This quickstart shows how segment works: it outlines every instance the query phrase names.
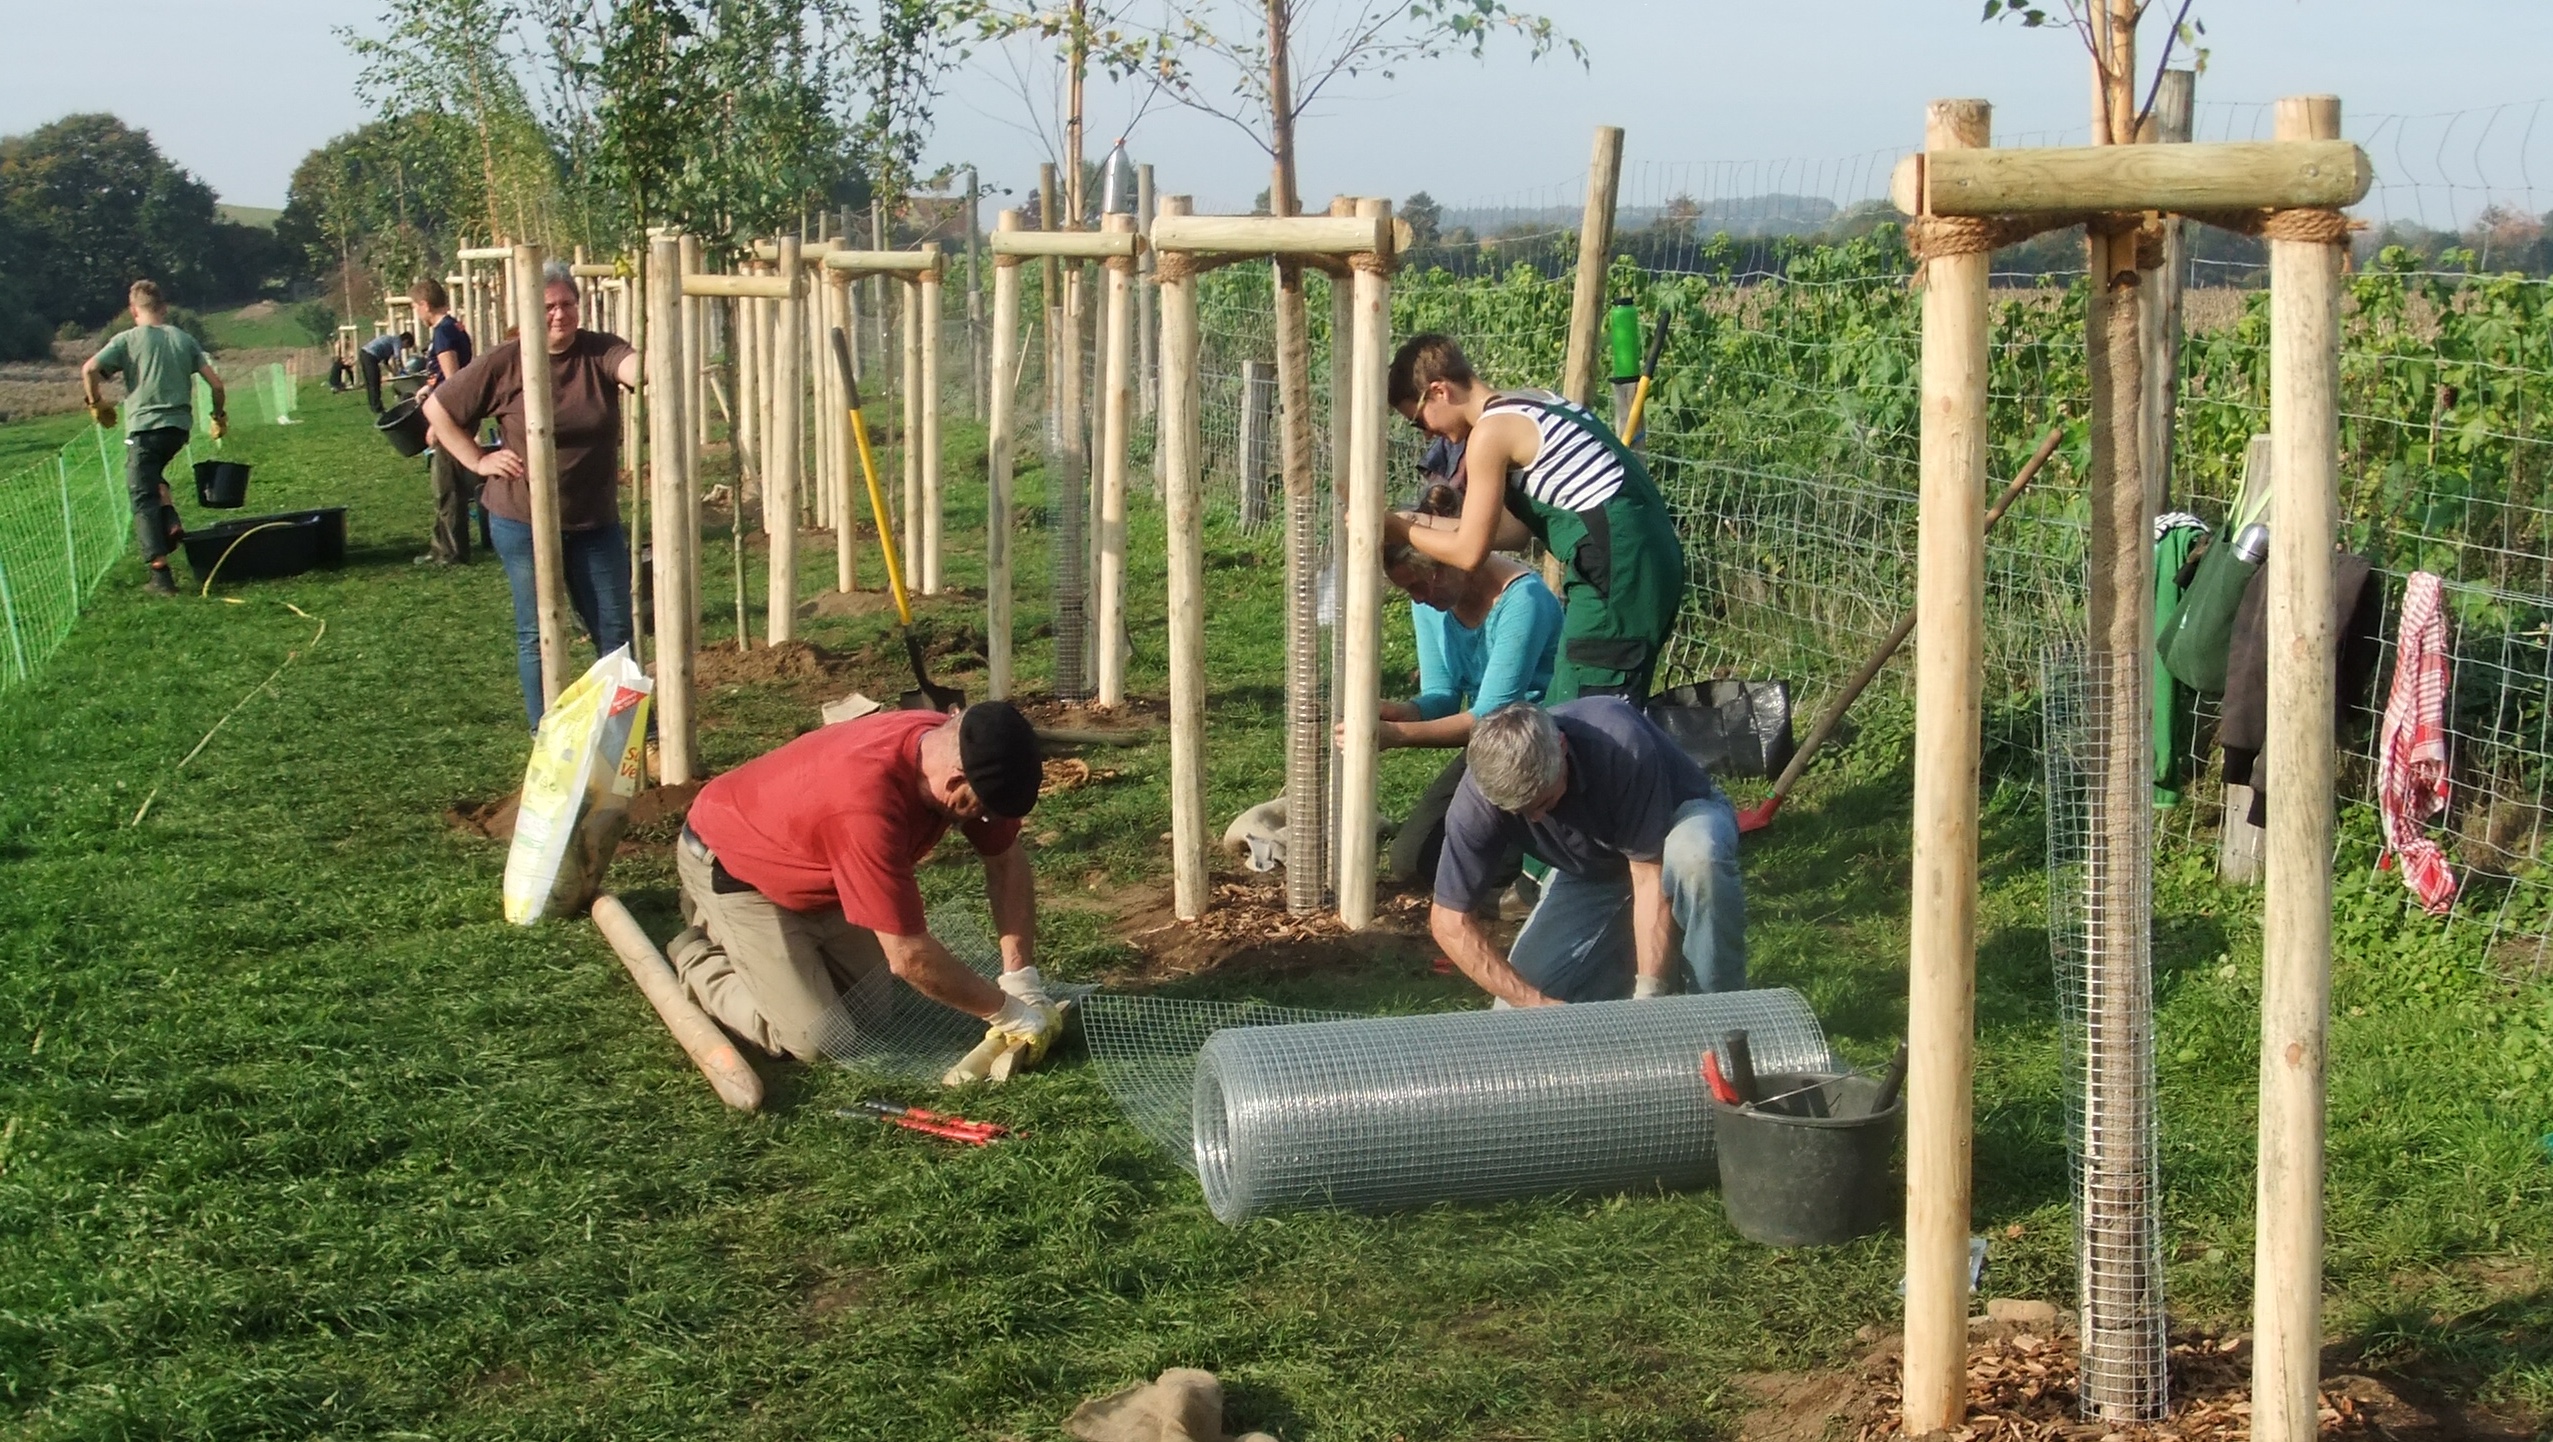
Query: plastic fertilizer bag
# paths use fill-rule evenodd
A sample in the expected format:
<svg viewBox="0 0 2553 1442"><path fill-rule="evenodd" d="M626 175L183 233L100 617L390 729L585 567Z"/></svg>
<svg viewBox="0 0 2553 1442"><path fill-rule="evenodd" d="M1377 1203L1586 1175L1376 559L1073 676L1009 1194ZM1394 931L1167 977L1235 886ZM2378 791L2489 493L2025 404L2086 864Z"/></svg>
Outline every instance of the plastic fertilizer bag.
<svg viewBox="0 0 2553 1442"><path fill-rule="evenodd" d="M523 925L572 911L595 893L625 825L628 801L640 784L652 683L624 646L607 655L561 693L542 718L527 770L502 889L505 919Z"/></svg>

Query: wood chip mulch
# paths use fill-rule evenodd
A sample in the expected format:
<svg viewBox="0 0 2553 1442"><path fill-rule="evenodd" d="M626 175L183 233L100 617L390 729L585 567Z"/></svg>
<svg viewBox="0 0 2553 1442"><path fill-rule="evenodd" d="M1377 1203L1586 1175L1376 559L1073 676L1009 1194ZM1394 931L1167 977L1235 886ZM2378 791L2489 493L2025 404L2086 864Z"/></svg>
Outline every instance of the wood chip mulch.
<svg viewBox="0 0 2553 1442"><path fill-rule="evenodd" d="M1967 1377L1968 1424L1947 1434L1957 1442L2232 1442L2247 1442L2251 1434L2248 1342L2197 1336L2172 1344L2170 1354L2172 1411L2166 1420L2149 1424L2114 1424L2084 1419L2078 1411L2078 1350L2070 1338L2048 1338L2022 1332L1972 1341ZM1860 1442L1900 1437L1898 1359L1892 1355L1881 1362L1869 1415L1857 1434ZM2319 1435L2333 1437L2376 1435L2364 1404L2347 1393L2322 1391Z"/></svg>

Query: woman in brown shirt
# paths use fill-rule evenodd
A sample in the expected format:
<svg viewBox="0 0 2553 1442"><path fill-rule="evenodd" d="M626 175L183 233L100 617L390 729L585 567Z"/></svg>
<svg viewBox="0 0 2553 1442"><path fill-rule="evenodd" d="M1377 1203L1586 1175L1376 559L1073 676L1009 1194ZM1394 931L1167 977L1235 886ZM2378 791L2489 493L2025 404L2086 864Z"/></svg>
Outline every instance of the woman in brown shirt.
<svg viewBox="0 0 2553 1442"><path fill-rule="evenodd" d="M552 263L543 271L546 338L552 381L565 571L571 602L600 654L631 644L633 633L627 544L617 505L622 391L638 387L641 361L632 346L616 336L583 330L577 289L568 266ZM435 444L483 480L482 503L489 515L490 538L505 568L514 604L518 675L530 724L536 730L544 709L527 467L519 444L525 433L520 340L495 346L435 389L423 406ZM475 440L483 421L498 421L500 447L485 450Z"/></svg>

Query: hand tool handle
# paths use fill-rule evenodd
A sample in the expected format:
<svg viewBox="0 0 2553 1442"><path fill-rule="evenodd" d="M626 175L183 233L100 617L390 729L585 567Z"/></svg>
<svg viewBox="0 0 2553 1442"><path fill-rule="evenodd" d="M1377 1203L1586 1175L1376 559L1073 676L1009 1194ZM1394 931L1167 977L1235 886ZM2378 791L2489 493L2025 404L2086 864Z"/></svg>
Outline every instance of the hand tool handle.
<svg viewBox="0 0 2553 1442"><path fill-rule="evenodd" d="M1721 1049L1726 1058L1729 1084L1743 1102L1752 1103L1762 1100L1751 1054L1751 1047L1747 1032L1742 1029L1734 1029L1724 1034Z"/></svg>
<svg viewBox="0 0 2553 1442"><path fill-rule="evenodd" d="M1732 1106L1742 1105L1742 1099L1728 1081L1722 1070L1718 1055L1715 1051L1706 1049L1702 1054L1702 1071L1707 1085L1713 1097L1721 1103Z"/></svg>
<svg viewBox="0 0 2553 1442"><path fill-rule="evenodd" d="M838 371L846 391L848 416L859 455L893 597L902 624L909 629L913 619L891 525L880 485L845 334L840 327L831 328L831 341Z"/></svg>
<svg viewBox="0 0 2553 1442"><path fill-rule="evenodd" d="M1768 795L1767 818L1796 783L1807 766L1832 737L1846 712L1902 646L1916 623L1916 613L1911 607L1821 715L1783 770ZM2056 450L2063 434L2062 427L2051 427L2027 463L2006 487L1983 518L1982 532L1990 533L1992 529Z"/></svg>
<svg viewBox="0 0 2553 1442"><path fill-rule="evenodd" d="M1895 1105L1906 1076L1909 1060L1909 1049L1907 1043L1901 1041L1883 1078L1870 1110L1873 1115L1885 1113Z"/></svg>
<svg viewBox="0 0 2553 1442"><path fill-rule="evenodd" d="M1644 424L1646 404L1671 326L1672 311L1662 311L1648 348L1631 407L1627 413L1623 439L1626 444L1636 443Z"/></svg>

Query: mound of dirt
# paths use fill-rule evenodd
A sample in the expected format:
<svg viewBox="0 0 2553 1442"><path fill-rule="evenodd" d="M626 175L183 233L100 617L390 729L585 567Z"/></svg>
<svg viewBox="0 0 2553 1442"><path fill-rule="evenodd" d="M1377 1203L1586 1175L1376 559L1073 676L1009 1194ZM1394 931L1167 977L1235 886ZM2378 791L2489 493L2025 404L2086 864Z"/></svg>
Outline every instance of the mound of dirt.
<svg viewBox="0 0 2553 1442"><path fill-rule="evenodd" d="M653 786L642 789L630 800L620 851L624 853L654 845L670 845L703 782L692 782L671 786ZM479 838L510 843L519 809L520 792L489 800L456 802L446 810L446 821L457 830Z"/></svg>
<svg viewBox="0 0 2553 1442"><path fill-rule="evenodd" d="M1122 894L1117 909L1120 936L1140 955L1137 961L1112 971L1105 984L1137 989L1201 975L1277 977L1299 976L1380 962L1423 967L1435 949L1427 936L1427 896L1420 892L1385 892L1377 896L1376 920L1366 931L1348 931L1331 911L1300 917L1287 911L1281 874L1264 877L1238 873L1216 880L1205 914L1194 922L1178 920L1169 886Z"/></svg>
<svg viewBox="0 0 2553 1442"><path fill-rule="evenodd" d="M818 647L803 641L787 641L774 646L757 646L741 653L727 645L697 651L694 660L694 685L701 690L730 685L797 680L824 680L840 671L838 660Z"/></svg>

